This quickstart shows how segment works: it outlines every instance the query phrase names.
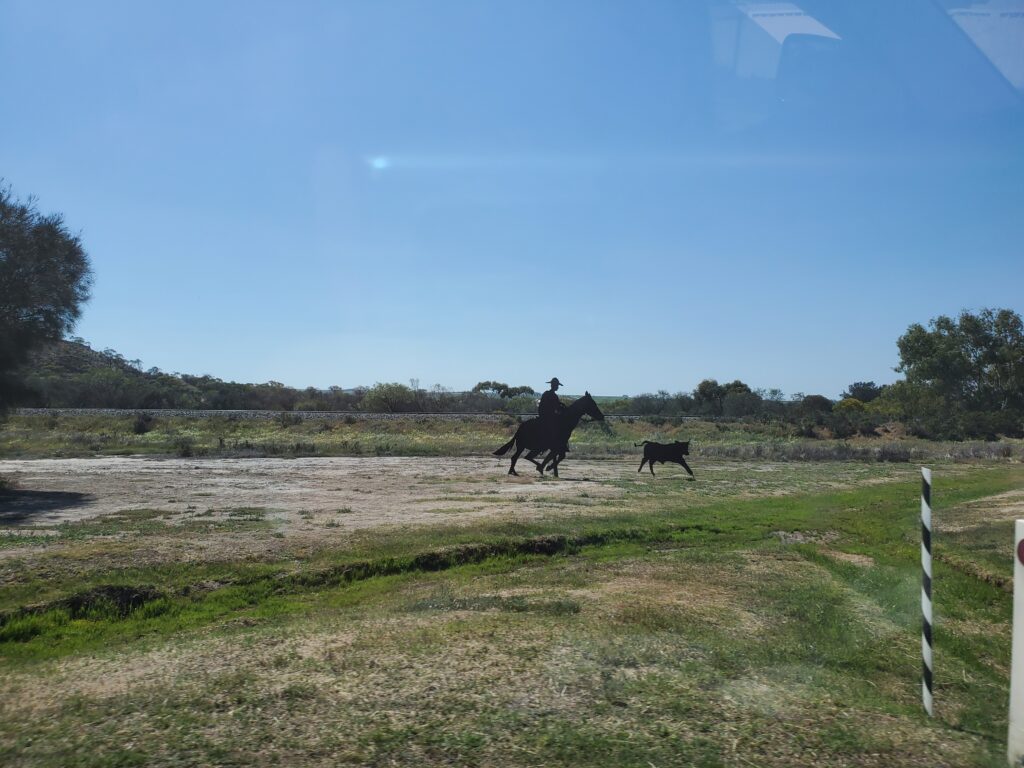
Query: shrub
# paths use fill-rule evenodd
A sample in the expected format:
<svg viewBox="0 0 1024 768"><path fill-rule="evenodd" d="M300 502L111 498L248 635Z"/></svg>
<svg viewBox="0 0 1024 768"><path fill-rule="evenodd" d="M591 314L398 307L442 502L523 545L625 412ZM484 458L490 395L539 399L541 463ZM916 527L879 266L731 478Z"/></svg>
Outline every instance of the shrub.
<svg viewBox="0 0 1024 768"><path fill-rule="evenodd" d="M884 462L905 463L911 461L914 455L913 450L903 445L896 443L886 443L878 449L877 458L878 462Z"/></svg>
<svg viewBox="0 0 1024 768"><path fill-rule="evenodd" d="M731 417L740 417L754 415L760 411L762 404L762 399L758 394L748 391L731 391L726 394L722 402L722 412L724 416Z"/></svg>
<svg viewBox="0 0 1024 768"><path fill-rule="evenodd" d="M133 423L132 430L134 434L139 435L145 434L149 432L154 428L156 421L150 414L141 413L136 415Z"/></svg>
<svg viewBox="0 0 1024 768"><path fill-rule="evenodd" d="M177 456L185 458L193 456L195 451L195 441L192 437L186 436L176 436L172 442L172 446Z"/></svg>
<svg viewBox="0 0 1024 768"><path fill-rule="evenodd" d="M808 395L801 400L799 405L798 410L803 420L812 419L817 425L821 425L825 423L825 417L832 412L833 406L832 402L826 397L819 395Z"/></svg>
<svg viewBox="0 0 1024 768"><path fill-rule="evenodd" d="M835 405L833 411L839 413L862 413L866 410L864 402L856 398L851 397L847 397Z"/></svg>
<svg viewBox="0 0 1024 768"><path fill-rule="evenodd" d="M287 412L280 412L278 419L279 424L284 428L300 425L303 421L302 417L296 414Z"/></svg>
<svg viewBox="0 0 1024 768"><path fill-rule="evenodd" d="M361 407L367 411L388 413L417 411L417 396L415 391L399 383L379 383L366 392L361 402Z"/></svg>

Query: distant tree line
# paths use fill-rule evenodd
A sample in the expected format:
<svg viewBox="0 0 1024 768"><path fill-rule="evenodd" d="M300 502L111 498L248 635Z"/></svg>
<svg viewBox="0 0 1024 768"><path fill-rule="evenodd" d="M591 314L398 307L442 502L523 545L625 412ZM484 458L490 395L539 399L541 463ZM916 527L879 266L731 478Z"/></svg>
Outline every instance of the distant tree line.
<svg viewBox="0 0 1024 768"><path fill-rule="evenodd" d="M977 315L963 313L956 321L940 316L927 328L914 324L899 340L901 381L883 386L870 381L854 382L836 398L800 393L787 396L777 389L755 389L740 380L723 383L706 378L691 391L646 393L631 397L601 399L604 413L636 416L658 423L683 416L769 422L788 425L791 433L811 437L869 436L901 427L908 433L929 438L958 439L1024 435L1024 337L1019 316L1007 310L986 310ZM77 339L54 344L35 354L25 371L19 404L46 407L76 407L274 410L280 411L459 412L533 413L539 395L528 386L512 386L496 381L480 381L470 392L454 392L437 385L429 390L392 381L351 389L296 389L274 381L258 384L227 382L214 377L164 372L154 368L142 370L138 361L128 360L113 350L94 351Z"/></svg>
<svg viewBox="0 0 1024 768"><path fill-rule="evenodd" d="M216 377L164 372L155 367L144 371L139 361L127 359L114 350L92 350L82 339L74 338L67 341L56 342L34 353L21 374L22 388L17 404L32 407L79 408L249 410L306 411L435 412L528 412L535 409L536 396L528 386L511 387L503 383L490 381L481 382L469 392L453 392L438 385L430 389L390 382L348 389L293 388L276 381L254 384L224 381Z"/></svg>
<svg viewBox="0 0 1024 768"><path fill-rule="evenodd" d="M696 417L783 423L793 425L798 432L809 437L827 435L848 437L858 433L873 434L878 423L869 419L843 420L836 412L836 403L824 395L797 393L788 397L780 390L753 389L744 382L737 380L723 384L714 379L704 379L690 392L679 392L672 394L666 391L642 394L634 397L625 397L601 404L604 412L614 414L631 414L657 421L677 417ZM880 389L871 382L859 382L850 386L851 390L858 387Z"/></svg>
<svg viewBox="0 0 1024 768"><path fill-rule="evenodd" d="M881 386L869 380L852 383L835 401L821 395L796 394L786 399L778 390L754 390L739 380L724 385L711 378L703 381L691 392L645 394L604 404L605 411L667 418L675 416L717 416L742 419L776 420L793 424L801 434L841 437L876 434L884 428L900 425L910 434L933 439L1024 437L1024 324L1019 314L1009 309L985 309L977 313L964 311L956 319L940 315L926 327L915 323L897 341L900 363L896 370L905 374L905 380Z"/></svg>

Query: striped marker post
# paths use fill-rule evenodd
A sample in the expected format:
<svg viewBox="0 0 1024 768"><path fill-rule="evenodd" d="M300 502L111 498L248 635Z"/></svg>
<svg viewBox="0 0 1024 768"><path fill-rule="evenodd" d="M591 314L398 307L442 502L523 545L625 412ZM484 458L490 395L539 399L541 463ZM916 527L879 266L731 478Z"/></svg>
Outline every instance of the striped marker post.
<svg viewBox="0 0 1024 768"><path fill-rule="evenodd" d="M1014 575L1014 596L1013 600L1011 674L1008 741L1008 761L1011 766L1024 766L1024 519L1018 519L1015 524Z"/></svg>
<svg viewBox="0 0 1024 768"><path fill-rule="evenodd" d="M932 584L932 549L931 490L932 480L930 468L922 468L921 521L922 543L921 547L922 577L922 589L921 600L923 621L922 622L922 659L923 663L922 696L924 707L929 716L933 716L933 660L932 635L933 619L931 590Z"/></svg>

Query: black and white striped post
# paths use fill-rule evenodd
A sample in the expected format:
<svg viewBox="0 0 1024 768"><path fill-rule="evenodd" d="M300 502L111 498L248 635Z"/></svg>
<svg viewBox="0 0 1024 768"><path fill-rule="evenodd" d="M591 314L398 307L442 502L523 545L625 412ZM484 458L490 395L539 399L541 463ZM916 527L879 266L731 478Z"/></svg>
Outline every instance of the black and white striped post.
<svg viewBox="0 0 1024 768"><path fill-rule="evenodd" d="M921 519L922 542L921 546L922 578L922 589L921 600L923 621L922 622L922 659L923 663L922 696L924 707L929 716L933 716L933 659L932 634L933 620L931 588L932 584L932 558L931 545L932 531L931 508L931 490L932 480L930 468L922 468Z"/></svg>

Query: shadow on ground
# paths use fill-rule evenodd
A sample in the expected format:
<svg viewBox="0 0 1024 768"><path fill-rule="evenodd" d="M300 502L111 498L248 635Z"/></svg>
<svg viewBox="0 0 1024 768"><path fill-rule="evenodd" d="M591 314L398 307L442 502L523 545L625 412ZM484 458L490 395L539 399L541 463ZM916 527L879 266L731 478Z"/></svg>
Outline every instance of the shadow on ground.
<svg viewBox="0 0 1024 768"><path fill-rule="evenodd" d="M0 525L15 525L32 523L36 517L49 512L61 511L83 505L95 499L92 495L78 492L21 490L15 489L0 492Z"/></svg>

